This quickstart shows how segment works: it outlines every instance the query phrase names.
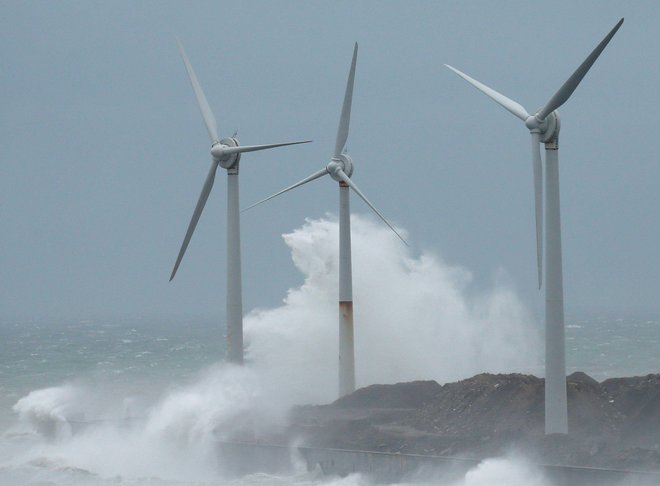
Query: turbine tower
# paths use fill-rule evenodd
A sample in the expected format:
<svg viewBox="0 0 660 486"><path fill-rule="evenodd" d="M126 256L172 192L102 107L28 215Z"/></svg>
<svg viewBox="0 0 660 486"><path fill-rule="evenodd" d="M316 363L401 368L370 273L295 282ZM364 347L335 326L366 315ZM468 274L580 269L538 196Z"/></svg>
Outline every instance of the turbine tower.
<svg viewBox="0 0 660 486"><path fill-rule="evenodd" d="M181 43L179 42L179 48L194 92L211 141L211 151L212 162L173 269L170 277L170 281L174 278L213 186L218 165L227 170L227 300L226 304L227 336L227 360L232 363L243 364L242 290L241 277L239 198L239 163L242 153L257 151L278 147L310 142L306 141L262 145L240 146L235 134L231 137L220 139L217 132L217 123Z"/></svg>
<svg viewBox="0 0 660 486"><path fill-rule="evenodd" d="M565 350L565 339L562 264L558 159L558 139L560 123L556 110L565 103L623 23L623 17L570 77L540 110L532 116L518 103L448 65L447 67L523 121L531 133L535 202L538 284L541 289L542 277L543 178L540 143L545 143L545 258L546 262L545 291L546 372L545 377L545 434L568 434Z"/></svg>
<svg viewBox="0 0 660 486"><path fill-rule="evenodd" d="M358 45L355 45L342 108L333 156L325 168L275 194L264 199L250 206L246 210L311 181L327 175L339 183L340 202L339 211L339 397L346 395L355 390L355 370L351 258L350 209L349 190L352 189L403 242L407 244L405 240L373 205L369 201L351 179L354 168L353 160L345 153L344 148L348 137Z"/></svg>

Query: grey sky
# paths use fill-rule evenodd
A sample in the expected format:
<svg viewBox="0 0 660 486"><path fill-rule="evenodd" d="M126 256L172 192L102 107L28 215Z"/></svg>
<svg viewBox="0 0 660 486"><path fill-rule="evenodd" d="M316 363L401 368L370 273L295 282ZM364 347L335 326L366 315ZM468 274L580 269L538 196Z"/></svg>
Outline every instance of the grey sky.
<svg viewBox="0 0 660 486"><path fill-rule="evenodd" d="M0 5L0 141L0 316L161 315L224 315L225 179L221 172L175 282L167 281L210 161L208 138L176 46L177 35L185 47L216 116L221 134L229 135L237 128L243 145L311 138L313 144L245 155L241 163L241 200L244 207L323 167L331 155L353 43L360 43L349 147L356 164L353 179L387 218L407 229L414 253L428 249L474 272L475 288L490 286L499 269L505 270L529 309L538 314L543 299L536 289L532 180L528 132L519 121L442 66L447 62L523 104L530 112L543 104L622 16L626 22L561 112L560 160L566 306L568 312L657 312L660 293L658 116L660 2L549 2L476 2L9 2ZM277 305L289 288L302 282L279 235L299 227L305 219L338 211L336 186L323 179L242 215L245 310ZM353 196L352 211L367 214L369 209Z"/></svg>

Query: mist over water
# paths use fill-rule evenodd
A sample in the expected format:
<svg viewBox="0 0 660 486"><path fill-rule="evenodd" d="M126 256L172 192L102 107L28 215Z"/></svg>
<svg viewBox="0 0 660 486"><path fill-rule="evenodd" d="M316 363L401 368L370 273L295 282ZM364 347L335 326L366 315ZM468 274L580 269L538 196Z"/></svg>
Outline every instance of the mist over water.
<svg viewBox="0 0 660 486"><path fill-rule="evenodd" d="M426 251L416 258L383 224L352 214L352 254L357 386L433 378L441 383L467 377L480 372L528 371L537 368L541 360L539 330L511 287L501 282L485 292L474 294L470 288L471 274L467 269L446 263L438 256ZM283 237L291 249L293 262L306 279L301 286L289 290L282 306L273 309L251 311L245 321L247 356L255 370L295 399L295 403L326 402L337 397L338 313L338 225L334 219L306 220L302 227Z"/></svg>
<svg viewBox="0 0 660 486"><path fill-rule="evenodd" d="M156 396L141 396L139 388L147 389L153 375L125 374L120 382L76 380L32 391L17 401L12 409L19 420L8 427L0 439L0 484L101 485L329 484L366 485L370 480L357 474L342 478L322 478L318 473L301 470L283 478L258 473L231 480L223 476L223 464L218 464L213 442L230 436L236 430L249 431L256 436L275 430L283 424L287 410L294 404L330 402L337 396L337 266L338 226L334 217L312 220L283 237L304 280L301 286L289 289L281 307L253 310L245 317L246 367L218 364L202 368L193 378L175 379ZM427 251L415 256L384 225L353 214L352 227L357 386L422 379L447 382L482 372L527 372L539 366L541 354L538 328L510 286L502 282L483 292L472 290L469 270L446 262L439 256ZM487 459L452 486L519 484L542 486L548 484L535 470L516 458ZM152 356L164 382L177 366L177 355L168 361L153 353L163 338L135 356ZM138 350L136 343L124 338L123 347Z"/></svg>

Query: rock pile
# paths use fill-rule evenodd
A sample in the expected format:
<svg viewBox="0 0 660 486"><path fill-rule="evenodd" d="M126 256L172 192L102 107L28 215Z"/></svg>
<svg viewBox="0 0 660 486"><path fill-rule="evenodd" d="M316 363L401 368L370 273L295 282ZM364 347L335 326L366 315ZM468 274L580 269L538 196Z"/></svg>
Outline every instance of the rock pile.
<svg viewBox="0 0 660 486"><path fill-rule="evenodd" d="M288 433L290 437L301 437L310 446L481 458L518 449L540 462L571 465L660 470L660 373L639 377L610 379L600 383L583 373L575 373L568 377L569 436L544 436L544 380L530 375L514 374L481 374L459 382L440 385L434 381L422 381L389 385L373 385L359 390L328 405L298 407L292 411Z"/></svg>

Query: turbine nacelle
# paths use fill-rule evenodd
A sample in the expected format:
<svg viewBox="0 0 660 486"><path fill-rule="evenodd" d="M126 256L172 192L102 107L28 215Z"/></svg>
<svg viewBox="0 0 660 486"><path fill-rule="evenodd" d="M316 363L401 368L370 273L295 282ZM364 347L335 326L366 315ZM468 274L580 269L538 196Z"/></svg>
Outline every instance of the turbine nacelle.
<svg viewBox="0 0 660 486"><path fill-rule="evenodd" d="M553 140L557 140L560 128L558 112L555 110L543 119L540 119L538 113L532 116L528 116L525 121L525 124L531 133L539 133L540 142L546 143Z"/></svg>
<svg viewBox="0 0 660 486"><path fill-rule="evenodd" d="M236 152L230 152L226 149L237 147L240 145L236 137L223 138L221 141L214 144L211 149L211 154L214 160L222 167L226 169L229 169L237 166L240 159L241 154Z"/></svg>
<svg viewBox="0 0 660 486"><path fill-rule="evenodd" d="M354 168L352 158L346 154L341 154L337 157L333 157L326 167L326 169L332 178L338 182L344 182L339 172L343 172L346 176L351 177L353 173Z"/></svg>

